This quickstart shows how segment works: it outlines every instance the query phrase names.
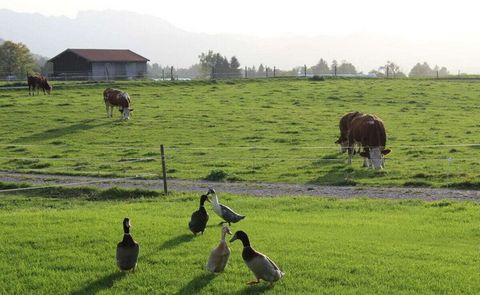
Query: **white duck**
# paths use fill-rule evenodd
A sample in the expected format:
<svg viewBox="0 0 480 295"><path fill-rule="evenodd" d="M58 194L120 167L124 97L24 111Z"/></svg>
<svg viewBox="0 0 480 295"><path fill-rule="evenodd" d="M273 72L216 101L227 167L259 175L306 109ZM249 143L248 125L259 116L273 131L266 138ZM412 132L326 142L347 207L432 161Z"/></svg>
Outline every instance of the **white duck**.
<svg viewBox="0 0 480 295"><path fill-rule="evenodd" d="M229 257L231 252L225 240L226 233L227 234L233 235L227 226L223 225L221 232L221 238L220 242L218 246L212 250L208 261L206 267L208 271L216 273L219 272L223 272L228 262Z"/></svg>
<svg viewBox="0 0 480 295"><path fill-rule="evenodd" d="M237 213L232 209L224 205L219 203L218 197L215 191L216 190L214 190L210 188L207 194L214 194L215 196L212 200L211 202L215 213L225 221L220 223L220 224L229 223L227 224L231 225L231 223L235 223L245 218L245 216Z"/></svg>

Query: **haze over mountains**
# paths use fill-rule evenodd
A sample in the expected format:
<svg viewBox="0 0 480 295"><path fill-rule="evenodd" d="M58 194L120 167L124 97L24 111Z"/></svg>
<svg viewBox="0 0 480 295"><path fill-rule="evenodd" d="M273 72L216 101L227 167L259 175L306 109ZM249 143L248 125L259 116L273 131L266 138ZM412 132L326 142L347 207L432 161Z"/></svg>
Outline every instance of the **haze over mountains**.
<svg viewBox="0 0 480 295"><path fill-rule="evenodd" d="M351 62L360 70L367 72L384 64L389 59L399 64L404 72L408 72L415 63L426 61L432 65L438 64L447 67L453 74L458 70L469 73L480 73L480 64L477 57L480 50L480 39L450 41L412 40L396 35L389 36L380 34L361 33L346 35L322 36L283 35L263 38L243 35L192 33L174 26L158 17L122 11L82 11L73 19L62 16L45 16L38 14L20 13L0 8L0 38L26 44L32 52L49 57L53 57L67 48L128 48L162 65L172 65L178 67L187 67L198 62L198 55L211 49L227 56L237 56L242 66L264 64L287 70L304 64L315 65L321 57L330 62L334 59L339 61L346 60Z"/></svg>

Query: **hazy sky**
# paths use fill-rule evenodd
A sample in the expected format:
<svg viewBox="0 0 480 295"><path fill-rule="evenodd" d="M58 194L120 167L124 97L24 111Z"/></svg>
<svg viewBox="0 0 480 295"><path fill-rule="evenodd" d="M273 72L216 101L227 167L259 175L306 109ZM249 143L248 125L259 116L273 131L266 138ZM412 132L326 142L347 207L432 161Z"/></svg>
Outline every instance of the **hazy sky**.
<svg viewBox="0 0 480 295"><path fill-rule="evenodd" d="M306 0L285 1L273 0L182 0L154 1L138 0L134 1L104 0L15 0L0 0L0 8L12 9L19 12L34 12L46 15L65 15L74 19L78 11L111 9L132 11L157 16L183 29L194 32L217 33L221 32L266 35L286 33L306 34L311 35L321 34L331 35L361 32L376 32L402 35L411 39L430 38L440 40L454 40L467 38L479 30L478 16L480 5L476 1L458 0L452 1L436 0L405 0L399 1L377 0L338 0L334 1Z"/></svg>

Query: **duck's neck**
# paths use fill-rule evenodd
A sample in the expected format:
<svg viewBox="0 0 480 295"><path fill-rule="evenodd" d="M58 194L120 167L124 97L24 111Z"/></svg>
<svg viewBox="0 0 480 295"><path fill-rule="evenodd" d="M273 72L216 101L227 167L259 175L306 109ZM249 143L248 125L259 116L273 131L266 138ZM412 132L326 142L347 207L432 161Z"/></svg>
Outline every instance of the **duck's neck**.
<svg viewBox="0 0 480 295"><path fill-rule="evenodd" d="M126 235L130 233L129 231L129 227L125 224L123 226L124 231L124 235L125 233Z"/></svg>
<svg viewBox="0 0 480 295"><path fill-rule="evenodd" d="M221 236L221 241L224 242L225 242L226 232L224 231L222 231Z"/></svg>
<svg viewBox="0 0 480 295"><path fill-rule="evenodd" d="M241 240L244 247L244 248L248 248L246 247L250 248L250 243L248 237L243 237Z"/></svg>

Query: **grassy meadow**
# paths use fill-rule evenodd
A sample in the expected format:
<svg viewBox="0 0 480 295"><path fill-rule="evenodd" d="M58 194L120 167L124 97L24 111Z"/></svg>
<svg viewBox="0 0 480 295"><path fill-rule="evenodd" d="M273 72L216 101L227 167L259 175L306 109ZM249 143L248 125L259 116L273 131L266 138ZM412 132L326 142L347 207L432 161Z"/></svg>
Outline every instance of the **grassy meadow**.
<svg viewBox="0 0 480 295"><path fill-rule="evenodd" d="M29 97L26 89L0 89L0 135L0 170L7 171L124 176L162 173L158 146L162 143L166 146L168 177L184 179L196 179L306 183L331 185L418 186L479 188L480 167L479 146L464 146L464 144L480 143L480 125L478 121L480 85L479 81L350 79L329 79L322 81L287 79L263 80L158 82L139 81L108 83L92 83L56 82L51 96ZM384 120L388 136L387 146L393 150L387 157L385 171L375 172L361 167L361 159L357 156L352 166L346 165L346 155L340 153L334 142L338 136L338 121L343 114L355 110L376 114ZM106 118L102 92L108 85L128 91L133 101L133 115L130 121L123 123L117 110L113 118Z"/></svg>
<svg viewBox="0 0 480 295"><path fill-rule="evenodd" d="M0 200L0 223L2 227L2 241L0 245L0 262L3 268L0 283L0 294L241 294L260 293L283 294L461 294L480 294L480 278L478 274L480 228L479 204L441 201L437 202L355 199L345 200L305 197L260 198L231 195L219 195L223 201L248 217L231 227L232 231L242 229L248 233L253 247L270 256L287 275L272 288L264 282L256 286L245 286L253 277L241 258L242 245L237 241L229 245L233 252L225 272L213 276L203 269L211 249L217 245L220 238L219 219L207 205L210 219L205 235L195 237L189 232L187 224L191 213L198 207L198 194L174 194L165 197L154 191L137 191L52 188L2 196ZM141 244L137 271L131 275L117 271L115 263L115 247L122 237L122 220L127 215L132 221L132 235Z"/></svg>

